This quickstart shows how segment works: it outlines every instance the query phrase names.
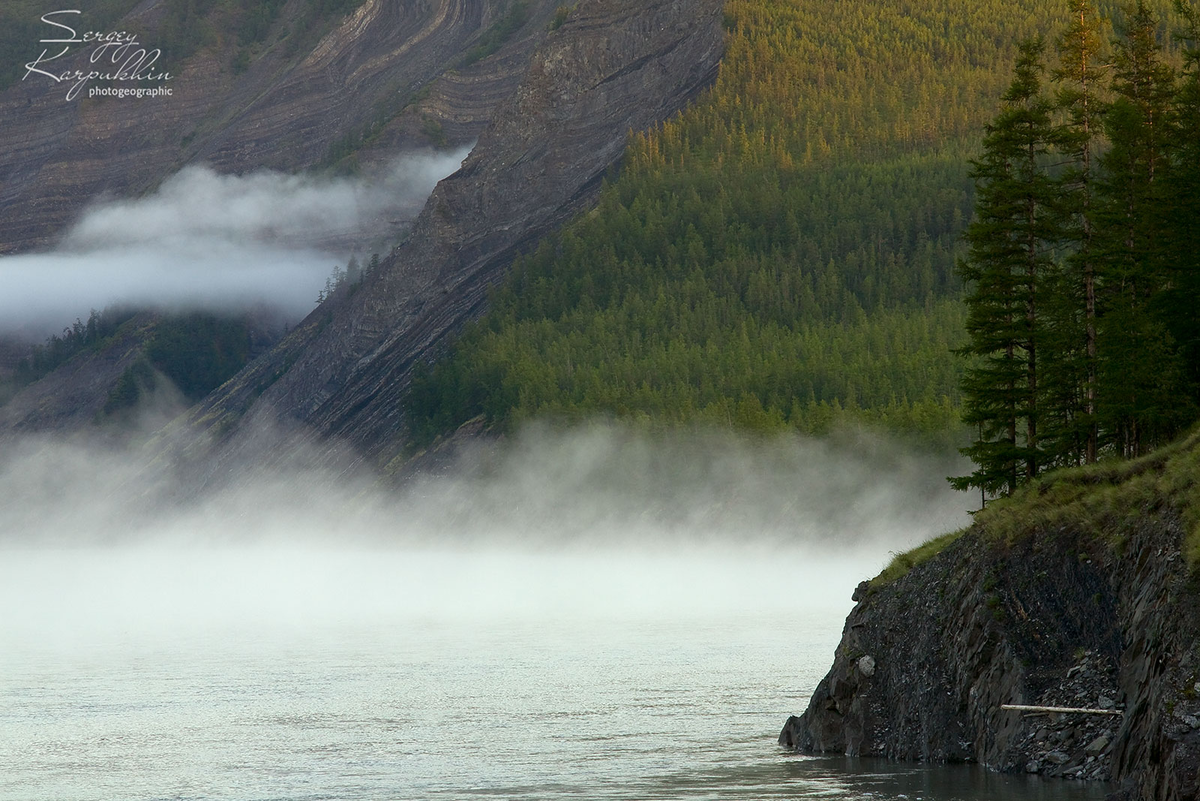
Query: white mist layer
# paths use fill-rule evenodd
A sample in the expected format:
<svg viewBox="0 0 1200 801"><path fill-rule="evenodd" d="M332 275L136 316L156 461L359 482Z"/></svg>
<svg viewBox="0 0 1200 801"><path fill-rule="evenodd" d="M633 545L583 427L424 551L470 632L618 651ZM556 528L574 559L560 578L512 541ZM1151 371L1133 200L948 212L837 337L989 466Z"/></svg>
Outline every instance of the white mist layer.
<svg viewBox="0 0 1200 801"><path fill-rule="evenodd" d="M875 544L909 547L936 533L966 525L970 499L948 487L945 477L965 469L961 459L916 450L880 436L846 434L824 439L788 435L754 438L712 429L652 433L611 424L595 424L561 432L530 426L502 453L466 459L446 476L416 482L407 518L422 530L482 532L492 537L528 538L531 528L556 541L590 541L599 530L607 541L769 544L856 547Z"/></svg>
<svg viewBox="0 0 1200 801"><path fill-rule="evenodd" d="M9 286L0 302L0 331L45 335L69 325L76 318L86 319L92 309L99 310L117 303L160 309L192 309L239 312L264 305L294 318L309 312L337 260L330 255L311 250L287 250L260 244L194 241L177 243L170 250L143 244L87 252L28 255L0 259L0 279Z"/></svg>
<svg viewBox="0 0 1200 801"><path fill-rule="evenodd" d="M117 302L151 307L234 311L263 306L297 317L309 312L335 264L345 263L347 243L364 241L415 216L439 180L458 169L468 150L451 153L403 156L381 174L352 179L327 179L262 171L242 176L220 175L205 166L189 167L167 180L151 197L99 203L86 211L53 252L0 258L0 332L42 336Z"/></svg>
<svg viewBox="0 0 1200 801"><path fill-rule="evenodd" d="M469 552L413 549L382 550L224 547L208 549L134 548L26 551L6 551L0 567L0 604L19 612L0 619L0 647L12 660L32 648L71 651L86 646L150 644L212 637L293 638L372 628L417 629L525 623L590 625L767 618L772 616L839 619L849 610L851 589L875 567L862 554L817 556L799 549L745 553L732 548L664 554L608 549L589 552L535 553L486 549Z"/></svg>
<svg viewBox="0 0 1200 801"><path fill-rule="evenodd" d="M203 166L189 167L168 179L152 197L106 203L88 211L66 236L62 250L80 252L142 244L165 245L203 241L251 242L272 240L287 245L316 243L327 237L359 234L364 224L386 214L411 214L422 205L438 181L458 169L469 151L464 149L452 153L401 156L382 175L352 179L327 179L262 171L240 176L218 174Z"/></svg>
<svg viewBox="0 0 1200 801"><path fill-rule="evenodd" d="M965 469L960 460L912 450L897 442L873 436L749 438L714 430L648 432L617 425L597 424L563 431L533 426L503 445L470 450L436 476L422 476L397 489L379 488L372 476L297 468L249 471L222 489L211 490L200 500L186 498L161 464L145 465L133 454L101 445L32 437L11 442L0 452L0 541L20 545L147 544L183 546L281 544L476 548L482 546L533 548L616 546L646 550L735 545L740 548L802 547L844 553L866 549L878 554L908 548L932 536L967 524L970 499L950 489L944 478Z"/></svg>
<svg viewBox="0 0 1200 801"><path fill-rule="evenodd" d="M71 642L266 634L287 636L356 626L477 625L499 620L624 621L809 614L841 617L856 583L877 573L895 552L967 522L967 498L950 490L943 479L957 464L874 437L754 439L716 431L657 433L600 424L566 431L532 427L509 443L466 454L440 476L427 476L398 489L384 489L365 478L312 470L261 472L201 499L185 499L161 466L141 464L133 454L94 445L27 438L0 451L0 608L22 610L0 620L0 649L70 646Z"/></svg>

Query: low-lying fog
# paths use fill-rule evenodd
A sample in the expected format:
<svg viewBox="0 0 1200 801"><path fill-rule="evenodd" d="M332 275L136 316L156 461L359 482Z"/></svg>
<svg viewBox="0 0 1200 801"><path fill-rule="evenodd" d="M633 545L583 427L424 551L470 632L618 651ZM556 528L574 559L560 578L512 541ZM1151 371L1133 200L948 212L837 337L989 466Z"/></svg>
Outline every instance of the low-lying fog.
<svg viewBox="0 0 1200 801"><path fill-rule="evenodd" d="M891 441L866 436L753 438L712 431L657 432L601 423L568 431L531 427L505 445L482 446L439 474L388 487L368 477L304 469L258 473L203 498L190 498L161 464L142 465L134 453L78 442L23 440L0 455L0 800L218 799L669 798L862 798L832 763L799 761L774 745L784 719L803 710L834 652L855 584L879 571L892 552L965 522L968 499L950 491L943 478L963 466ZM997 798L987 792L938 797Z"/></svg>
<svg viewBox="0 0 1200 801"><path fill-rule="evenodd" d="M335 265L345 266L351 247L372 247L369 231L392 230L415 217L438 181L458 169L469 150L444 153L408 154L397 159L381 173L352 178L326 178L261 171L240 176L221 175L204 166L189 167L165 181L155 193L139 199L105 200L91 205L52 252L0 257L0 333L42 338L110 304L121 303L157 308L192 308L221 312L265 306L297 319L310 311Z"/></svg>
<svg viewBox="0 0 1200 801"><path fill-rule="evenodd" d="M840 619L856 583L877 573L894 552L966 523L969 500L948 488L943 477L962 467L954 461L870 436L749 438L711 431L656 433L598 424L569 431L532 427L503 446L481 448L441 475L386 489L366 478L307 471L261 475L199 501L181 501L170 481L159 483L128 453L91 445L27 439L0 453L0 606L17 612L0 618L0 651L21 643L48 646L142 635L151 639L225 630L295 632L398 621L485 622L494 618L626 620L825 612Z"/></svg>

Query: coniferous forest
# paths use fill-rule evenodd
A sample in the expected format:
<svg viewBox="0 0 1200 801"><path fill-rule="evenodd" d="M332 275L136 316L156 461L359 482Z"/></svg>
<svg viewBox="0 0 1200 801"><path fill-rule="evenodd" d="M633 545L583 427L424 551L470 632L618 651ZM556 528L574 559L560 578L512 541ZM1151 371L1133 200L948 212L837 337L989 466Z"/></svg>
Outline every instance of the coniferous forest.
<svg viewBox="0 0 1200 801"><path fill-rule="evenodd" d="M699 103L655 131L632 137L621 172L603 191L599 205L516 262L510 279L494 291L487 316L469 327L438 361L417 371L406 410L416 439L426 442L474 417L502 427L536 415L577 417L596 413L673 422L706 421L752 429L818 432L850 420L946 439L961 437L962 389L973 399L980 356L956 360L953 350L972 351L963 285L978 286L969 269L955 270L974 209L980 141L1003 96L1017 53L1016 42L1065 29L1073 15L1071 3L923 1L896 8L863 0L830 4L732 0L726 5L727 49L716 85ZM1114 4L1103 4L1095 35L1105 42L1114 35L1104 20L1122 17ZM1168 41L1163 63L1179 61L1179 45ZM1168 2L1158 0L1151 10L1165 16Z"/></svg>
<svg viewBox="0 0 1200 801"><path fill-rule="evenodd" d="M1000 112L990 125L972 172L977 186L976 215L965 236L970 248L960 270L967 283L968 343L959 351L972 359L963 383L965 420L976 429L975 443L964 450L978 465L973 473L954 482L1001 495L1050 468L1093 462L1104 456L1136 457L1177 437L1200 412L1200 254L1197 227L1200 209L1200 15L1195 7L1178 0L1170 27L1182 50L1177 60L1166 50L1163 19L1142 1L1117 20L1118 37L1106 43L1103 21L1089 0L1072 0L1072 20L1050 47L1040 39L1025 41Z"/></svg>

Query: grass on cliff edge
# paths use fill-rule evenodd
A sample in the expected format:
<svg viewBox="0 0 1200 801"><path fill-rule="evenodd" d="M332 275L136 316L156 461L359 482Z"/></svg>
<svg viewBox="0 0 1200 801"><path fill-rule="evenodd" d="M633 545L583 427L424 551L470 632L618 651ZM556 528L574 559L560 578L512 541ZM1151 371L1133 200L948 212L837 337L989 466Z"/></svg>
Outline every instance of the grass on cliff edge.
<svg viewBox="0 0 1200 801"><path fill-rule="evenodd" d="M1187 532L1181 549L1191 571L1200 571L1200 426L1188 435L1139 459L1128 461L1104 461L1097 464L1051 472L1007 498L994 501L976 515L974 526L990 541L1011 544L1040 531L1047 531L1066 526L1095 533L1098 539L1119 550L1129 526L1163 508L1174 508L1181 515ZM896 555L872 583L878 586L889 584L941 552L970 528L937 537L908 552Z"/></svg>
<svg viewBox="0 0 1200 801"><path fill-rule="evenodd" d="M947 533L930 540L907 552L896 554L888 565L871 583L876 586L886 585L898 579L915 567L927 561L938 554L965 533L967 529L963 529L958 531Z"/></svg>

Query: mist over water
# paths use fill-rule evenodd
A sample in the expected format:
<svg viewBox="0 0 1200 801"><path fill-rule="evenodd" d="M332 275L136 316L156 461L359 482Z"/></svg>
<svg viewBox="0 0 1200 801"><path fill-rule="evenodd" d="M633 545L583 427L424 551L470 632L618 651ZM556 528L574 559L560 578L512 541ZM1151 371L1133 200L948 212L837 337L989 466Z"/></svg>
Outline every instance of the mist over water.
<svg viewBox="0 0 1200 801"><path fill-rule="evenodd" d="M204 166L189 167L165 181L155 193L143 198L101 201L90 206L51 252L0 258L0 333L42 337L111 304L123 303L154 308L238 311L263 306L297 319L311 310L335 264L345 266L351 247L376 247L372 232L397 229L414 218L439 180L457 170L469 151L403 155L378 174L352 178L325 178L260 171L240 176L221 175Z"/></svg>
<svg viewBox="0 0 1200 801"><path fill-rule="evenodd" d="M288 469L250 470L197 499L180 490L167 464L144 464L138 451L84 439L26 437L7 443L0 455L0 491L22 502L0 504L1 539L27 544L326 545L559 548L600 546L657 550L677 547L798 548L847 555L869 553L875 559L966 523L972 498L950 490L944 478L965 468L958 457L915 449L895 440L867 434L846 434L822 440L797 436L749 437L712 429L653 430L606 422L564 429L533 425L504 442L481 441L435 475L420 475L397 486L367 473L310 470L302 452Z"/></svg>
<svg viewBox="0 0 1200 801"><path fill-rule="evenodd" d="M213 635L269 639L431 623L470 627L506 624L738 620L785 612L840 622L855 583L877 573L895 552L968 521L966 497L949 489L942 477L958 467L956 460L865 434L822 440L791 436L756 438L708 429L661 431L600 423L564 430L532 425L506 442L480 442L437 475L421 475L398 486L369 475L297 467L254 471L196 498L181 490L170 471L133 448L83 438L29 437L8 441L0 453L0 605L23 612L0 619L0 649L12 655L65 646L67 651Z"/></svg>
<svg viewBox="0 0 1200 801"><path fill-rule="evenodd" d="M27 440L0 453L0 638L0 799L428 799L783 799L1088 799L1102 797L1089 788L926 768L796 757L774 745L785 717L800 710L831 660L855 583L879 570L894 551L966 521L967 500L945 487L955 461L873 437L757 439L710 431L655 432L599 423L569 431L532 427L505 444L481 445L438 474L393 487L368 478L301 469L259 474L201 499L181 500L169 477L155 484L132 452L78 442Z"/></svg>

